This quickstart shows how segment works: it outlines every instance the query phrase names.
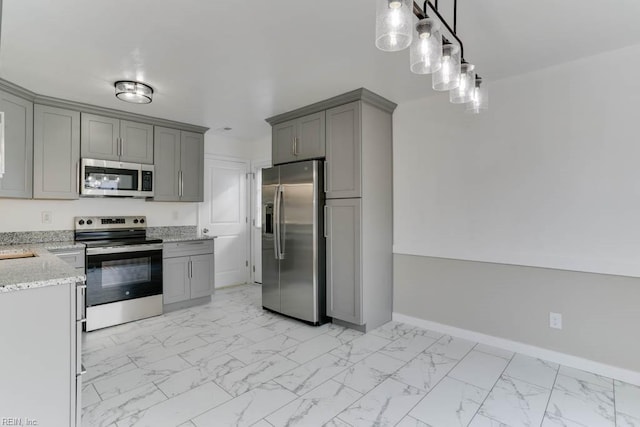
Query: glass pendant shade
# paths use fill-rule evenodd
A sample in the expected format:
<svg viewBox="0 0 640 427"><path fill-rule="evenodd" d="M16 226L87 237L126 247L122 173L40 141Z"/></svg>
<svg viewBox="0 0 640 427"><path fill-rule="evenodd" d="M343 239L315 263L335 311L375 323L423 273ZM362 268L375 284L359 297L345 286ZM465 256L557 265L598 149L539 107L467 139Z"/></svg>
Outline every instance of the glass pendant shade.
<svg viewBox="0 0 640 427"><path fill-rule="evenodd" d="M444 44L442 50L441 67L433 74L432 83L433 89L439 91L446 91L458 87L461 61L460 53L460 49L457 45L449 44Z"/></svg>
<svg viewBox="0 0 640 427"><path fill-rule="evenodd" d="M484 110L488 110L488 90L486 85L482 85L482 79L476 78L471 100L466 107L466 112L473 114L479 114Z"/></svg>
<svg viewBox="0 0 640 427"><path fill-rule="evenodd" d="M119 99L127 102L143 104L152 102L153 90L150 86L134 81L119 81L115 83L115 96Z"/></svg>
<svg viewBox="0 0 640 427"><path fill-rule="evenodd" d="M476 77L474 65L467 63L462 63L460 67L459 83L458 87L451 90L450 93L450 102L456 104L468 103L472 100L473 92L475 89L475 83Z"/></svg>
<svg viewBox="0 0 640 427"><path fill-rule="evenodd" d="M417 31L414 33L410 51L410 68L413 73L420 74L427 74L435 72L441 67L442 47L442 37L440 32L439 25L436 21L430 18L420 19L415 27Z"/></svg>
<svg viewBox="0 0 640 427"><path fill-rule="evenodd" d="M384 51L399 51L405 49L411 44L413 32L413 0L377 0L376 21L376 39L375 43L377 48Z"/></svg>

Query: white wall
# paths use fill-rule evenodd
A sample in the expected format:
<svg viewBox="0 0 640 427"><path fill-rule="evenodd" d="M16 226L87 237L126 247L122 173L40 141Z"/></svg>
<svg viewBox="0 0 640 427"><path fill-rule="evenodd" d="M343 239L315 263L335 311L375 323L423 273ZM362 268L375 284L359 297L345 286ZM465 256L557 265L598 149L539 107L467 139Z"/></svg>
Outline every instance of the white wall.
<svg viewBox="0 0 640 427"><path fill-rule="evenodd" d="M461 107L449 104L446 93L400 105L394 115L394 249L395 253L473 260L635 276L640 277L640 144L638 132L640 81L635 70L640 68L640 44L490 84L490 110L480 117L464 114Z"/></svg>

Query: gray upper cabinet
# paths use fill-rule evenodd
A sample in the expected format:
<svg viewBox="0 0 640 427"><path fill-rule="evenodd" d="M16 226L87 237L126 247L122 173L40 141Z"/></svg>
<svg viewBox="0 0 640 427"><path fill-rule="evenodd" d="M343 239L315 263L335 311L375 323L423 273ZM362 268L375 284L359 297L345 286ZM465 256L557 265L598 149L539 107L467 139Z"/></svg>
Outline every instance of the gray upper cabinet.
<svg viewBox="0 0 640 427"><path fill-rule="evenodd" d="M361 257L361 201L358 197L351 199L326 200L326 253L327 315L334 318L358 325L363 325Z"/></svg>
<svg viewBox="0 0 640 427"><path fill-rule="evenodd" d="M155 176L154 201L182 201L199 202L203 201L204 151L204 135L197 133L155 126Z"/></svg>
<svg viewBox="0 0 640 427"><path fill-rule="evenodd" d="M153 126L148 124L133 122L91 114L81 113L81 154L83 158L90 158L149 164L153 164L154 159L153 146Z"/></svg>
<svg viewBox="0 0 640 427"><path fill-rule="evenodd" d="M321 158L325 157L325 112L323 111L274 125L272 129L272 154L273 164L279 164L310 159Z"/></svg>
<svg viewBox="0 0 640 427"><path fill-rule="evenodd" d="M361 101L357 101L330 109L326 113L327 127L326 150L326 166L325 189L327 198L346 198L361 197L361 105Z"/></svg>
<svg viewBox="0 0 640 427"><path fill-rule="evenodd" d="M42 105L34 105L34 146L33 197L37 199L77 199L79 195L78 172L78 165L80 157L80 112Z"/></svg>
<svg viewBox="0 0 640 427"><path fill-rule="evenodd" d="M3 176L0 180L0 197L23 198L32 198L33 162L33 103L24 99L5 92L0 91L0 111L4 113L4 127L5 171Z"/></svg>
<svg viewBox="0 0 640 427"><path fill-rule="evenodd" d="M180 154L182 180L180 201L203 202L204 174L204 135L192 132L181 131L181 156Z"/></svg>

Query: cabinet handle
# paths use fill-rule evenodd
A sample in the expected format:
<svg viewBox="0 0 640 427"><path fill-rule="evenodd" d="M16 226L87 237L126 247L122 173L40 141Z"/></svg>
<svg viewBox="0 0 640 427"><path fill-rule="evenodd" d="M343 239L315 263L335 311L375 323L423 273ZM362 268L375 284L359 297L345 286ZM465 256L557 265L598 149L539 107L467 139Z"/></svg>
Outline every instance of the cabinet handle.
<svg viewBox="0 0 640 427"><path fill-rule="evenodd" d="M328 168L326 160L323 165L324 167L323 183L324 187L324 191L326 194L327 190L327 174Z"/></svg>
<svg viewBox="0 0 640 427"><path fill-rule="evenodd" d="M179 197L182 197L183 195L183 173L181 170L179 173Z"/></svg>
<svg viewBox="0 0 640 427"><path fill-rule="evenodd" d="M192 262L190 259L189 264L189 278L192 278Z"/></svg>
<svg viewBox="0 0 640 427"><path fill-rule="evenodd" d="M293 137L292 140L292 155L296 156L295 147L295 139L297 138Z"/></svg>
<svg viewBox="0 0 640 427"><path fill-rule="evenodd" d="M299 154L298 147L299 139L297 136L295 139L295 155L298 156Z"/></svg>
<svg viewBox="0 0 640 427"><path fill-rule="evenodd" d="M324 224L324 237L327 238L328 236L327 229L328 231L327 222L327 207L326 205L323 207L324 211L324 216L323 220Z"/></svg>

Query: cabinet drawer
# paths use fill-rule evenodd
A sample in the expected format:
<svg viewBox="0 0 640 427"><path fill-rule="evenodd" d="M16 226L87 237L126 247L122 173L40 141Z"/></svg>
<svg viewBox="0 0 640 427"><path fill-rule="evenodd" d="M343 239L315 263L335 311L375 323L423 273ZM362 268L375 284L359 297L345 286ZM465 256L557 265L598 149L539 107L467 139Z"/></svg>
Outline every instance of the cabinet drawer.
<svg viewBox="0 0 640 427"><path fill-rule="evenodd" d="M179 257L186 256L206 254L210 254L214 252L214 242L211 238L210 240L200 240L179 242L165 243L163 246L163 258Z"/></svg>

